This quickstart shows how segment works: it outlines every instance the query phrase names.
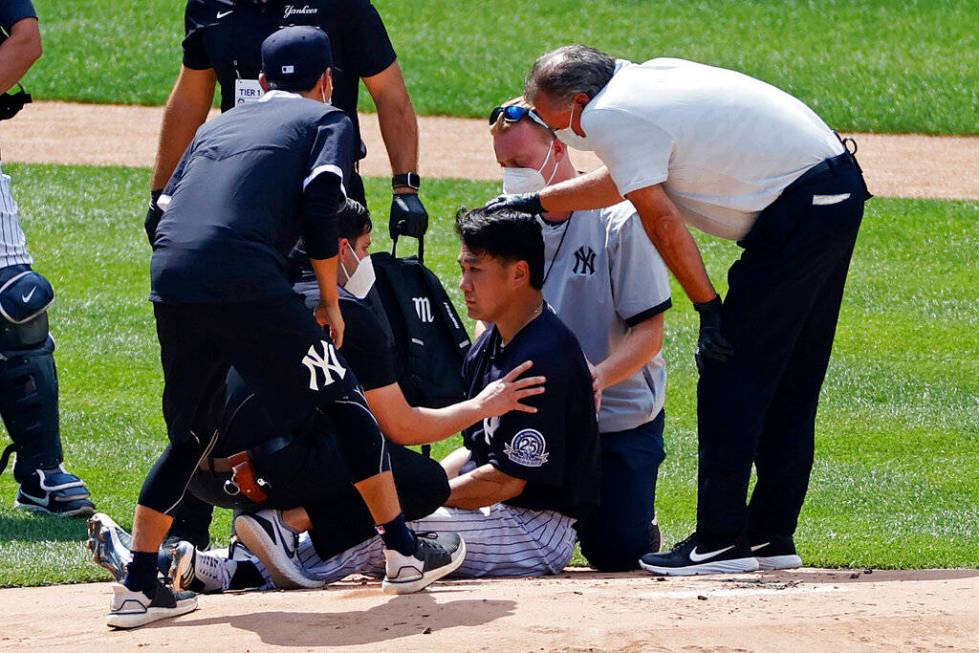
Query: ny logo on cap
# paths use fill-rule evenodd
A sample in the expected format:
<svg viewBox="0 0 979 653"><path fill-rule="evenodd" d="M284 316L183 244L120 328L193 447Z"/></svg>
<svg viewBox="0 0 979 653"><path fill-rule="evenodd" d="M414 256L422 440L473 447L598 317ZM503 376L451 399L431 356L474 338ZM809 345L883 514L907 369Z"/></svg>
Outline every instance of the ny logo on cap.
<svg viewBox="0 0 979 653"><path fill-rule="evenodd" d="M285 74L293 74L294 72L294 66L292 65L286 65L281 67L282 73Z"/></svg>

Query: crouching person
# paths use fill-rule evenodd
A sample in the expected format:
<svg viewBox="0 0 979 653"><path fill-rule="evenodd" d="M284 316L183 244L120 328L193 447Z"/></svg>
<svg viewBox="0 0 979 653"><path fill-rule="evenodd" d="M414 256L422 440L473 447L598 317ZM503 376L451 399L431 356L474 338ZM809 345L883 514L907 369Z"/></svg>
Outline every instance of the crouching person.
<svg viewBox="0 0 979 653"><path fill-rule="evenodd" d="M511 376L525 361L532 360L534 373L546 378L546 392L524 399L526 407L480 422L464 430L464 446L443 460L452 488L446 505L427 517L411 523L416 532L432 537L449 532L459 533L467 543L468 555L453 577L533 576L559 573L571 560L576 540L575 522L592 511L599 501L600 473L597 425L590 372L576 339L544 302L541 291L544 263L541 228L533 218L509 212L489 214L480 210L459 214L455 224L463 245L458 259L462 270L461 284L469 316L490 325L471 348L462 371L471 397L476 397L489 385ZM356 572L379 577L384 573L383 545L376 537L327 560L319 557L308 535L300 541L298 560L307 575L330 582ZM302 524L303 509L286 512L288 518Z"/></svg>

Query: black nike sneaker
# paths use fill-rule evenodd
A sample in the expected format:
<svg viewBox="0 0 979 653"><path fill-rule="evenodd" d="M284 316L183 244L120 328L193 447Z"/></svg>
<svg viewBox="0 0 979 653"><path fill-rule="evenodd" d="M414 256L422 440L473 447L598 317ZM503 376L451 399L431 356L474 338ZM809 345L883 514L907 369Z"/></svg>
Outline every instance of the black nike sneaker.
<svg viewBox="0 0 979 653"><path fill-rule="evenodd" d="M775 536L762 539L749 546L761 570L781 570L798 568L802 566L801 557L797 554L792 536L786 537Z"/></svg>
<svg viewBox="0 0 979 653"><path fill-rule="evenodd" d="M265 565L274 584L278 589L321 588L325 581L311 578L307 575L298 558L298 535L282 523L280 510L265 509L253 514L243 514L236 517L233 524L235 533L244 545Z"/></svg>
<svg viewBox="0 0 979 653"><path fill-rule="evenodd" d="M454 571L464 562L466 551L465 541L458 534L445 532L415 533L419 547L414 555L408 556L391 549L385 549L386 573L382 583L382 591L391 594L405 594L417 592Z"/></svg>
<svg viewBox="0 0 979 653"><path fill-rule="evenodd" d="M714 546L706 548L699 544L696 532L674 546L671 551L663 553L650 553L640 558L640 565L644 570L657 575L684 576L721 573L740 573L757 571L759 566L746 542L740 541L719 547Z"/></svg>

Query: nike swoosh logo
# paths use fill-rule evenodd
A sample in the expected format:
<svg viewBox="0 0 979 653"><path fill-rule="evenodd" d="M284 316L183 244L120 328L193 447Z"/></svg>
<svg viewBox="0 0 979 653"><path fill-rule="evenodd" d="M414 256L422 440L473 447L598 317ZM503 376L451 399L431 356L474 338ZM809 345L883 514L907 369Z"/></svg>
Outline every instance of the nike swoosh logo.
<svg viewBox="0 0 979 653"><path fill-rule="evenodd" d="M716 556L734 548L734 544L729 546L712 552L698 554L696 546L690 553L689 557L692 562L701 562Z"/></svg>
<svg viewBox="0 0 979 653"><path fill-rule="evenodd" d="M218 12L216 18L219 20L224 17L232 13L233 13L234 10L230 10L228 11L222 12Z"/></svg>
<svg viewBox="0 0 979 653"><path fill-rule="evenodd" d="M769 545L771 543L769 542L765 542L765 543L753 546L750 547L751 551L755 551L765 547Z"/></svg>
<svg viewBox="0 0 979 653"><path fill-rule="evenodd" d="M275 526L278 537L280 541L280 546L286 551L287 557L291 559L295 557L296 552L286 545L285 534L282 528L279 527L278 523L276 523Z"/></svg>
<svg viewBox="0 0 979 653"><path fill-rule="evenodd" d="M37 288L35 285L28 294L24 295L22 295L22 299L24 303L27 303L33 296Z"/></svg>

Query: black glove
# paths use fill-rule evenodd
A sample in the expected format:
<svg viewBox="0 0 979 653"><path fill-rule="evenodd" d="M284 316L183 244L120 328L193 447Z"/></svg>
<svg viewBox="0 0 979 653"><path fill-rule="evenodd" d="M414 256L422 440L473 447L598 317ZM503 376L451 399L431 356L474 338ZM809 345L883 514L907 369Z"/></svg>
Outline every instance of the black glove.
<svg viewBox="0 0 979 653"><path fill-rule="evenodd" d="M144 223L144 227L149 241L152 247L154 242L157 228L164 212L158 207L157 202L162 193L162 189L157 190L152 190L148 209Z"/></svg>
<svg viewBox="0 0 979 653"><path fill-rule="evenodd" d="M506 209L521 213L534 215L544 213L544 209L541 202L539 193L526 193L522 194L513 194L509 195L505 194L500 195L486 203L484 207L487 212L493 212Z"/></svg>
<svg viewBox="0 0 979 653"><path fill-rule="evenodd" d="M428 214L417 194L413 193L406 193L393 195L390 213L389 230L392 241L400 236L406 236L420 238L426 233L428 225Z"/></svg>
<svg viewBox="0 0 979 653"><path fill-rule="evenodd" d="M695 358L699 372L703 372L704 359L709 359L718 362L727 362L734 354L732 346L721 334L722 303L720 297L716 297L707 303L694 304L694 308L700 314L700 328Z"/></svg>

